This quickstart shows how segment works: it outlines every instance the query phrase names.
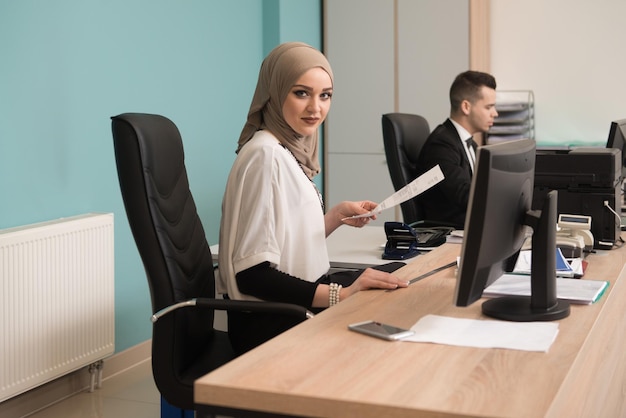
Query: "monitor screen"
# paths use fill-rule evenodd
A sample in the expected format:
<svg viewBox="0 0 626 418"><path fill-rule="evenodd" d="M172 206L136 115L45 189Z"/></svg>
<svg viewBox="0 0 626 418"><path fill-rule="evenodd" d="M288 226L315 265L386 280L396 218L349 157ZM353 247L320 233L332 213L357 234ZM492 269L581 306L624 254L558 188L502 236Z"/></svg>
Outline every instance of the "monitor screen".
<svg viewBox="0 0 626 418"><path fill-rule="evenodd" d="M511 271L520 249L526 238L532 232L531 297L502 297L488 300L481 305L484 314L501 319L519 321L548 320L561 319L569 314L569 304L556 299L556 217L557 191L549 192L540 211L531 210L536 149L535 143L531 138L483 146L478 149L476 167L471 187L455 295L455 305L468 306L480 299L485 288L496 280L506 271Z"/></svg>
<svg viewBox="0 0 626 418"><path fill-rule="evenodd" d="M612 121L606 147L609 148L615 148L620 150L622 154L622 178L624 178L626 174L626 119L620 119L622 120Z"/></svg>

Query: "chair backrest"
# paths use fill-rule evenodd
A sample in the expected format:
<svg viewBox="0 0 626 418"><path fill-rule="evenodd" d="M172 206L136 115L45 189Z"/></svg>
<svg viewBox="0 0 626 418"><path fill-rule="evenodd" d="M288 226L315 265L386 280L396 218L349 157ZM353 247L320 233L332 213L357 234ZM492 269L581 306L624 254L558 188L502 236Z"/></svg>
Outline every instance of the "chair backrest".
<svg viewBox="0 0 626 418"><path fill-rule="evenodd" d="M147 275L151 296L153 313L175 303L194 298L215 296L215 280L212 258L202 225L190 190L184 160L184 152L180 134L173 121L158 115L127 113L112 117L112 128L116 163L121 191L129 223ZM192 385L184 378L190 367L203 354L215 331L213 327L214 310L181 309L159 319L153 326L152 357L154 379L160 392L171 404L192 406ZM223 355L232 357L228 350Z"/></svg>
<svg viewBox="0 0 626 418"><path fill-rule="evenodd" d="M387 163L394 189L397 191L413 180L420 174L417 161L422 148L430 133L429 125L425 118L416 114L396 113L389 113L382 116L382 123L383 139ZM405 224L423 220L423 213L416 198L411 199L401 204L401 208Z"/></svg>

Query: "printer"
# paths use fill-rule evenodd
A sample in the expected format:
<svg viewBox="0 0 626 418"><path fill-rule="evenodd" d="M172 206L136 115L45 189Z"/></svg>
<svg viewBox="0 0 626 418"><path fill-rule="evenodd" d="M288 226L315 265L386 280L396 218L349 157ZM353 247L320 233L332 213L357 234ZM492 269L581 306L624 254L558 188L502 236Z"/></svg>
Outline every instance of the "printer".
<svg viewBox="0 0 626 418"><path fill-rule="evenodd" d="M534 187L532 209L541 209L544 198L550 190L558 190L558 214L586 215L591 217L591 230L594 240L594 249L610 249L620 236L622 165L621 150L610 148L581 147L569 149L544 149L538 148L536 154Z"/></svg>

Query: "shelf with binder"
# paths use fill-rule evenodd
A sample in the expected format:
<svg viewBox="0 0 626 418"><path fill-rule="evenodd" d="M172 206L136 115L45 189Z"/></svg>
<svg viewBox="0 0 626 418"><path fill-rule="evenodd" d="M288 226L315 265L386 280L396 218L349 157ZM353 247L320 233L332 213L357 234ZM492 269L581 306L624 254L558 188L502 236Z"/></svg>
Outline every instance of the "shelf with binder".
<svg viewBox="0 0 626 418"><path fill-rule="evenodd" d="M527 138L534 139L534 96L533 91L529 90L496 91L496 109L498 113L498 117L494 120L494 124L488 132L487 141L488 144L510 140Z"/></svg>

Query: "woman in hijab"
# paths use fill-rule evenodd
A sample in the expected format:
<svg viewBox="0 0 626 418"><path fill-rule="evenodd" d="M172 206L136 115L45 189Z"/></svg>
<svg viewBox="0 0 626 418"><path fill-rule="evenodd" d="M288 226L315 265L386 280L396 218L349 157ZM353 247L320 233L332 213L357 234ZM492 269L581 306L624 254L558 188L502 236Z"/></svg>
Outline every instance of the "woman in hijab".
<svg viewBox="0 0 626 418"><path fill-rule="evenodd" d="M388 272L371 269L343 275L328 274L329 262L325 238L343 224L360 227L368 222L369 218L344 219L353 215L365 213L377 206L372 201L343 202L325 212L322 198L312 179L320 170L318 158L318 129L324 120L330 107L333 90L333 75L329 63L321 52L304 43L291 42L277 46L263 61L248 117L238 142L237 156L230 173L223 199L220 238L218 292L236 300L263 300L298 304L315 311L331 306L361 290L374 288L393 289L409 285ZM228 320L229 334L235 350L242 353L277 335L296 324L292 318L269 314L229 313Z"/></svg>

